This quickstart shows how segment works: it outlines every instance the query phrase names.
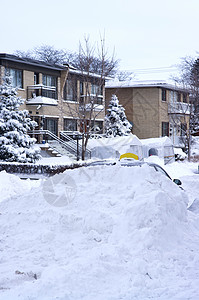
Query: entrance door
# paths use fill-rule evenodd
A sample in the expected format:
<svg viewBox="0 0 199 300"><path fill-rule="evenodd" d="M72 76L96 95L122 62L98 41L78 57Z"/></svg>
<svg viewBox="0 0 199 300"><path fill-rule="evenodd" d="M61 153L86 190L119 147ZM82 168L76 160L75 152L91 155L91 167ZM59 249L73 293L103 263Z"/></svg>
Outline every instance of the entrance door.
<svg viewBox="0 0 199 300"><path fill-rule="evenodd" d="M47 130L51 131L53 134L58 135L58 119L52 118L45 118L44 125L44 129Z"/></svg>

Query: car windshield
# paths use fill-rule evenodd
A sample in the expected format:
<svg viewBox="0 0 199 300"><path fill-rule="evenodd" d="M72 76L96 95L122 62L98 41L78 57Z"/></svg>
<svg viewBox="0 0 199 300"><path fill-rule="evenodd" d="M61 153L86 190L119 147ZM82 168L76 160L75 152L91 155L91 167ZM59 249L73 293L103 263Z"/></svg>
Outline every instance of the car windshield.
<svg viewBox="0 0 199 300"><path fill-rule="evenodd" d="M152 164L151 166L155 168L155 170L163 174L169 178L171 179L167 172L161 167L159 165L153 164L155 165Z"/></svg>

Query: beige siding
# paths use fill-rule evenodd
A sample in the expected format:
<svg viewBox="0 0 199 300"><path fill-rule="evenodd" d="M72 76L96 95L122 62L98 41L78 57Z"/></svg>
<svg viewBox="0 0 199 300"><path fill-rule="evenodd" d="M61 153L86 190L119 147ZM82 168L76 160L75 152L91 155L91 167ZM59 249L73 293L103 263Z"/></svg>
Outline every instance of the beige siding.
<svg viewBox="0 0 199 300"><path fill-rule="evenodd" d="M125 88L117 89L107 88L106 91L106 109L108 106L108 102L110 101L112 94L116 94L118 96L119 102L125 108L125 112L128 120L133 124L133 128L132 132L140 138L159 137L160 126L159 115L159 93L158 88Z"/></svg>
<svg viewBox="0 0 199 300"><path fill-rule="evenodd" d="M134 127L133 131L139 138L158 137L159 135L159 126L160 128L159 119L159 108L158 93L158 89L156 88L137 88L133 89L133 102L134 122Z"/></svg>
<svg viewBox="0 0 199 300"><path fill-rule="evenodd" d="M162 97L161 88L157 89L159 90L159 108L160 106L159 113L160 124L159 131L159 136L163 135L162 134L162 122L169 122L168 107L169 99L169 95L170 91L168 90L166 90L166 101L162 101Z"/></svg>
<svg viewBox="0 0 199 300"><path fill-rule="evenodd" d="M80 115L78 113L79 109L80 91L80 78L85 75L78 73L72 74L72 76L77 82L77 102L67 101L63 101L63 90L66 79L68 75L68 68L62 70L46 69L42 65L40 70L38 66L24 65L19 62L9 61L9 67L19 69L23 71L23 88L18 88L18 96L24 100L24 104L19 109L27 109L32 117L35 118L39 117L39 124L44 116L54 118L54 117L58 118L58 131L64 130L64 118L70 118L79 119ZM42 107L38 105L27 105L26 101L27 99L27 87L34 85L34 72L39 73L39 84L42 84L42 74L50 74L53 76L57 76L57 102L58 106L48 106L43 105ZM96 111L93 117L99 120L103 120L105 114L104 110L100 112ZM0 68L0 84L2 83L2 79L4 75L5 66L4 68L3 64ZM91 114L87 112L88 120ZM91 77L91 82L94 79ZM89 83L89 87L92 85ZM2 63L5 64L5 62Z"/></svg>

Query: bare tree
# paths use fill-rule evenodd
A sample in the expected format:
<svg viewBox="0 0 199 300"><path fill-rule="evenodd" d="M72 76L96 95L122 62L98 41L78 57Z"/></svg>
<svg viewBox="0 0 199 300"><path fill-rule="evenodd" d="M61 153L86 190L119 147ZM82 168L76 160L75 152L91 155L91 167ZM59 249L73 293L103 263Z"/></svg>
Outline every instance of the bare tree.
<svg viewBox="0 0 199 300"><path fill-rule="evenodd" d="M68 61L72 55L69 51L62 49L57 49L53 46L47 45L40 45L42 46L38 46L30 50L26 51L17 50L13 53L16 55L23 58L30 58L42 61L53 64L63 64L63 63Z"/></svg>
<svg viewBox="0 0 199 300"><path fill-rule="evenodd" d="M181 98L181 92L173 92L173 97L171 97L168 106L170 129L171 139L174 138L178 137L178 141L182 146L182 148L186 151L188 155L188 159L190 159L190 145L191 141L190 126L190 118L193 113L192 108L193 110L193 106L189 103L188 102L188 91L184 90L182 95L183 99L183 103L180 99L177 98Z"/></svg>
<svg viewBox="0 0 199 300"><path fill-rule="evenodd" d="M125 81L130 80L128 81L135 79L135 74L133 72L129 71L119 71L118 73L117 71L116 78L120 81Z"/></svg>
<svg viewBox="0 0 199 300"><path fill-rule="evenodd" d="M188 159L190 160L191 150L191 145L192 135L199 130L199 60L192 57L184 57L180 65L180 75L178 78L174 78L175 82L180 85L186 90L189 95L189 105L184 105L184 108L181 107L181 113L180 118L184 120L182 123L185 126L182 126L182 140L184 143L187 150L188 155ZM175 123L177 123L179 119L179 115L173 114L173 121L175 117Z"/></svg>
<svg viewBox="0 0 199 300"><path fill-rule="evenodd" d="M51 63L55 63L62 64L64 61L73 66L77 69L75 74L79 76L83 85L83 90L76 104L67 102L67 111L69 110L71 117L78 121L78 127L81 131L82 143L82 160L84 160L89 137L93 130L96 120L105 109L105 104L103 98L104 92L105 78L108 76L113 76L118 70L119 61L115 57L114 53L109 56L108 51L105 46L105 38L100 38L100 42L99 45L95 44L91 44L88 37L84 37L84 42L79 44L79 53L74 53L63 50L58 50L51 46L43 45L27 52L23 52L17 51L16 53L21 57L32 58ZM65 86L62 90L64 95L64 90L75 90L77 87L77 82L72 80L70 81L70 71L65 78ZM63 104L63 95L61 95L62 103L59 108L63 117L66 112L66 107L64 102Z"/></svg>
<svg viewBox="0 0 199 300"><path fill-rule="evenodd" d="M33 54L32 50L23 51L21 50L17 50L14 52L14 56L15 55L21 58L34 58L34 54Z"/></svg>
<svg viewBox="0 0 199 300"><path fill-rule="evenodd" d="M27 51L16 50L14 53L16 55L23 58L30 58L54 64L60 64L67 63L71 65L77 69L83 70L87 73L88 64L87 53L82 49L80 53L73 52L63 49L57 49L53 46L47 45L41 45ZM90 61L89 68L90 72L96 73L101 75L102 67L103 67L104 76L114 76L118 72L119 60L115 58L114 53L112 56L108 56L108 52L104 53L104 61L102 61L102 57L96 50L97 48L95 47L95 51L90 52Z"/></svg>
<svg viewBox="0 0 199 300"><path fill-rule="evenodd" d="M81 132L82 144L82 160L84 160L87 146L89 138L93 130L93 127L96 120L101 113L104 112L105 106L103 98L105 81L106 76L111 73L114 68L116 68L118 62L113 57L109 57L106 49L105 48L105 38L101 39L99 47L91 44L89 38L85 37L84 44L80 43L79 47L78 62L78 70L79 70L84 88L83 94L81 94L78 105L75 106L68 103L68 105L71 115L78 120L78 124ZM95 65L96 61L100 63L97 68L97 74L93 74L93 66ZM111 63L107 63L108 60Z"/></svg>
<svg viewBox="0 0 199 300"><path fill-rule="evenodd" d="M36 59L44 61L48 63L59 64L61 64L65 62L68 57L68 52L65 50L61 49L56 49L52 46L46 45L41 45L43 46L36 47L34 48L34 52Z"/></svg>

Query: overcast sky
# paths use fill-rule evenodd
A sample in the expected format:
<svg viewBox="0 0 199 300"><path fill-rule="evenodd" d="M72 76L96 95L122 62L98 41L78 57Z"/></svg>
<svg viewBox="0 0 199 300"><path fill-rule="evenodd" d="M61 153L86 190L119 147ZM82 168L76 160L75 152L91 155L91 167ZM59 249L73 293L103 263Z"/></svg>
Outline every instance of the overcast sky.
<svg viewBox="0 0 199 300"><path fill-rule="evenodd" d="M115 48L116 57L120 60L120 67L124 70L146 69L144 77L139 70L137 74L137 79L165 79L168 73L162 72L165 70L172 71L172 69L161 69L161 73L157 73L151 74L152 70L147 70L153 68L169 68L179 63L181 58L188 55L195 56L199 48L199 0L136 0L100 0L96 1L92 0L36 0L32 1L26 0L0 0L0 8L1 12L0 23L1 52L13 53L16 50L27 50L36 46L43 44L53 45L57 48L63 48L74 51L78 51L79 41L83 41L85 35L89 35L92 42L98 42L100 35L105 32L106 42L110 55Z"/></svg>

